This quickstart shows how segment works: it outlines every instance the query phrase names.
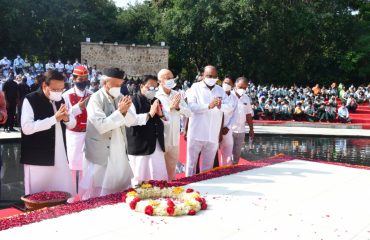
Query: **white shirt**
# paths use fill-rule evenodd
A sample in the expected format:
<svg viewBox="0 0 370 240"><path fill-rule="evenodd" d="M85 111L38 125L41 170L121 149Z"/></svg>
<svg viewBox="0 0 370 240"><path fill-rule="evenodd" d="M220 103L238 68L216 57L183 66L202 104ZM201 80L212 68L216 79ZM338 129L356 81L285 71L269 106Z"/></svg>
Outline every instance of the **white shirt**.
<svg viewBox="0 0 370 240"><path fill-rule="evenodd" d="M86 89L83 91L79 90L76 86L64 92L63 95L62 95L65 102L66 107L67 107L73 116L75 116L75 117L81 114L82 112L78 104L72 105L69 98L69 95L72 94L76 93L77 96L81 97L88 96L92 95L92 92Z"/></svg>
<svg viewBox="0 0 370 240"><path fill-rule="evenodd" d="M8 59L4 59L0 60L0 65L4 65L5 70L6 69L9 69L11 64L10 60Z"/></svg>
<svg viewBox="0 0 370 240"><path fill-rule="evenodd" d="M227 102L227 98L225 93L222 87L215 85L212 90L208 88L206 84L202 81L203 82L194 83L191 88L191 90L187 92L188 105L193 115L189 118L188 139L191 139L199 141L211 142L217 144L219 141L219 134L221 129L222 119L223 113L231 110L231 105ZM217 107L210 109L208 107L211 101L216 97L221 99L222 103L220 109Z"/></svg>
<svg viewBox="0 0 370 240"><path fill-rule="evenodd" d="M250 98L246 94L242 94L244 95L237 99L239 100L238 101L237 109L235 112L235 120L233 125L232 126L232 131L236 133L245 133L245 129L246 117L247 114L251 114L253 117L253 110L251 104ZM235 92L233 91L231 93L237 97Z"/></svg>
<svg viewBox="0 0 370 240"><path fill-rule="evenodd" d="M182 97L179 106L180 110L170 110L170 101L178 92L172 89L169 95L165 93L162 86L159 86L159 90L156 94L156 98L159 99L162 105L162 110L165 117L169 123L165 126L164 130L165 142L165 146L179 146L180 132L180 114L190 118L191 112L186 103Z"/></svg>
<svg viewBox="0 0 370 240"><path fill-rule="evenodd" d="M232 108L228 111L224 113L224 127L226 127L229 129L231 129L233 124L234 124L235 120L237 114L236 113L238 105L238 97L230 92L230 95L226 95L228 103L230 104Z"/></svg>
<svg viewBox="0 0 370 240"><path fill-rule="evenodd" d="M64 68L64 64L62 63L57 63L56 62L55 67L59 72L63 72Z"/></svg>
<svg viewBox="0 0 370 240"><path fill-rule="evenodd" d="M46 70L52 69L53 71L55 68L53 63L47 63L45 66Z"/></svg>
<svg viewBox="0 0 370 240"><path fill-rule="evenodd" d="M338 110L338 115L343 118L347 118L349 117L349 113L348 108L347 108L343 106L341 106Z"/></svg>
<svg viewBox="0 0 370 240"><path fill-rule="evenodd" d="M66 64L65 66L66 72L70 74L71 72L72 74L73 69L73 65L69 64Z"/></svg>
<svg viewBox="0 0 370 240"><path fill-rule="evenodd" d="M22 116L21 120L22 132L27 135L31 135L32 134L50 129L51 127L57 123L57 121L54 115L50 117L40 120L34 120L34 112L31 105L26 97L23 102L22 109ZM69 122L63 122L67 127L67 128L71 129L75 127L76 123L76 122L75 118L71 115L69 117ZM54 104L54 102L51 103Z"/></svg>

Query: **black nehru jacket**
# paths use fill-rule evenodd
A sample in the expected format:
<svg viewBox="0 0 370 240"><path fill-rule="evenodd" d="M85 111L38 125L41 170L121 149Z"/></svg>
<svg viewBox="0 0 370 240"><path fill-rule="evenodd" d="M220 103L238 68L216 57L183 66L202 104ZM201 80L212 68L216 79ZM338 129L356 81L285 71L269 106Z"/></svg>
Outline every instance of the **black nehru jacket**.
<svg viewBox="0 0 370 240"><path fill-rule="evenodd" d="M140 126L126 127L127 145L129 155L140 156L150 155L155 151L157 139L162 150L165 151L164 140L164 126L162 121L158 115L156 115L147 121L146 125ZM140 94L137 94L132 97L132 101L136 109L136 114L147 113L150 111L151 104L149 100L145 97Z"/></svg>
<svg viewBox="0 0 370 240"><path fill-rule="evenodd" d="M25 164L31 165L48 166L54 166L55 160L55 124L50 129L34 133L30 135L25 135L22 131L21 146L21 156L20 163ZM34 121L41 120L54 116L54 112L53 107L50 101L44 94L40 87L38 90L29 94L25 97L29 102L33 110L34 114ZM64 124L61 124L62 128L64 143L64 147L66 148L65 132L66 128ZM60 106L64 102L63 98L61 101L55 103L57 110Z"/></svg>

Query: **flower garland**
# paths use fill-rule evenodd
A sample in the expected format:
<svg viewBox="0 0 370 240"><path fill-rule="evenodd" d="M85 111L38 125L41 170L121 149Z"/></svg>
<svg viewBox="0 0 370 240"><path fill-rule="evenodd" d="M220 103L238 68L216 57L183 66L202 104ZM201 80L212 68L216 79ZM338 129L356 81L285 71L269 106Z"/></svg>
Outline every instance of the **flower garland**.
<svg viewBox="0 0 370 240"><path fill-rule="evenodd" d="M171 216L194 215L201 210L207 210L207 205L206 200L202 198L199 192L196 192L190 188L186 189L180 186L169 186L166 181L150 181L142 183L137 189L130 189L125 193L122 194L122 201L129 205L130 208L135 211L144 213L151 216Z"/></svg>

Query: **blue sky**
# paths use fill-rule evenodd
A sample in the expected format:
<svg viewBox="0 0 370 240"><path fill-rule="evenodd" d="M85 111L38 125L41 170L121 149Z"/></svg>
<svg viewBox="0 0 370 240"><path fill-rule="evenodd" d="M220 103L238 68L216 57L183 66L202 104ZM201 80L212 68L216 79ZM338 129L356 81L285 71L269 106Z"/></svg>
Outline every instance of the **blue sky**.
<svg viewBox="0 0 370 240"><path fill-rule="evenodd" d="M126 7L129 3L134 4L137 2L143 2L143 0L114 0L114 1L118 7Z"/></svg>

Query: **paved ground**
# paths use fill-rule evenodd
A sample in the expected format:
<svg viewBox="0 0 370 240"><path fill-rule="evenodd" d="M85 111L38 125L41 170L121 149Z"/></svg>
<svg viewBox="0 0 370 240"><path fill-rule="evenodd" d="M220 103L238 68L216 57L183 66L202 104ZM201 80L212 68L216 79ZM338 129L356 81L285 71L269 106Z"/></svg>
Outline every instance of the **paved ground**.
<svg viewBox="0 0 370 240"><path fill-rule="evenodd" d="M118 204L81 212L29 225L0 232L0 239L4 240L31 239L86 239L90 240L107 239L207 239L243 239L262 240L281 239L288 240L305 239L310 240L323 239L334 240L332 239L359 240L370 239L370 209L367 205L370 201L370 191L368 185L370 181L370 171L299 160L294 160L286 162L222 177L195 183L188 186L199 191L206 196L210 208L193 217L188 216L175 218L150 217L143 214L133 212L127 205Z"/></svg>

